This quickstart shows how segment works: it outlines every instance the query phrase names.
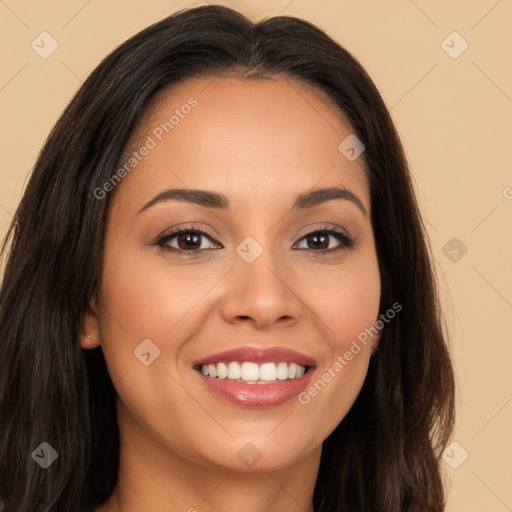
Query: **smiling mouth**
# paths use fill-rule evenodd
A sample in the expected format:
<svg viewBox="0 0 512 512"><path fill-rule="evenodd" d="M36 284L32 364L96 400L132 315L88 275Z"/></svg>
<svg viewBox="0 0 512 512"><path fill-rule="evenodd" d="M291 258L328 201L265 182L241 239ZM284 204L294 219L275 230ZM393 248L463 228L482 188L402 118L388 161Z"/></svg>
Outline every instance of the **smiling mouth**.
<svg viewBox="0 0 512 512"><path fill-rule="evenodd" d="M311 367L285 362L272 362L258 363L250 361L238 362L234 360L229 362L221 362L214 364L208 364L198 365L194 368L205 376L220 380L224 379L245 384L271 384L298 379L304 375Z"/></svg>

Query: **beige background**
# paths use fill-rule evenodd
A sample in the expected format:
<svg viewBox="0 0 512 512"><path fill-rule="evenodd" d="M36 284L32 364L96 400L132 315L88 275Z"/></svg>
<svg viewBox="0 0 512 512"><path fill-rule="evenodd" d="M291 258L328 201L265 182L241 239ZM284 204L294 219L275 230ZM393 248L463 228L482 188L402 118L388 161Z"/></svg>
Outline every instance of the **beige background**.
<svg viewBox="0 0 512 512"><path fill-rule="evenodd" d="M451 484L448 511L512 511L512 380L511 376L512 260L511 214L512 210L511 136L512 130L512 0L441 1L411 0L378 1L234 0L222 3L255 18L282 13L302 17L322 27L360 60L376 83L393 115L410 160L439 271L448 325L451 333L458 380L458 415L454 446L446 455L445 471ZM74 92L102 58L120 43L148 25L184 7L200 6L200 2L164 0L138 1L66 0L55 1L0 0L0 28L2 51L0 78L1 143L0 198L0 233L2 237L22 194L27 176L48 133ZM49 32L60 46L48 59L42 59L30 46L43 30ZM460 52L465 41L470 47L455 59L446 52ZM455 236L458 247L444 245ZM467 246L467 253L461 257L460 244ZM464 38L448 37L454 30ZM462 464L464 450L470 455Z"/></svg>

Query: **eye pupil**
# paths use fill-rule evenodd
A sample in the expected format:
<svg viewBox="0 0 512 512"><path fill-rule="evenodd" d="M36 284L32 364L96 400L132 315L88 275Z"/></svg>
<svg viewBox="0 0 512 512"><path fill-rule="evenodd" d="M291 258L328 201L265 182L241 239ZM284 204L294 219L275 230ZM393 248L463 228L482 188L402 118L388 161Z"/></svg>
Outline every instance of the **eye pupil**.
<svg viewBox="0 0 512 512"><path fill-rule="evenodd" d="M201 235L189 233L183 233L178 236L178 244L181 249L196 249L200 248L201 243L200 239ZM192 241L193 246L186 244L191 241ZM184 244L180 243L184 241Z"/></svg>
<svg viewBox="0 0 512 512"><path fill-rule="evenodd" d="M329 243L328 242L328 238L329 237L324 234L313 234L308 236L308 243L312 241L313 239L313 246L317 248L325 249L328 248ZM323 239L323 242L318 243L318 239ZM325 245L325 241L327 241L327 245Z"/></svg>

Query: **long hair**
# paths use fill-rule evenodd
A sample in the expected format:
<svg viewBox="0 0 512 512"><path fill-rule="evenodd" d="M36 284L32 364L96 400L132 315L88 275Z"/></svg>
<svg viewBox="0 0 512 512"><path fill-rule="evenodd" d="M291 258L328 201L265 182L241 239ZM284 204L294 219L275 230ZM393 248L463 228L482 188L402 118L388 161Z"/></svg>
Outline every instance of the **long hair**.
<svg viewBox="0 0 512 512"><path fill-rule="evenodd" d="M5 270L0 296L0 494L7 512L91 510L110 496L118 480L119 434L115 410L116 392L108 373L101 349L83 350L79 344L85 307L99 283L108 199L98 200L93 193L112 176L128 140L152 97L165 88L194 77L231 76L252 80L276 77L309 85L326 94L348 120L354 133L365 144L364 161L370 187L372 222L381 277L380 314L397 302L404 308L383 330L378 350L371 359L365 384L348 414L324 442L314 494L315 512L359 511L366 512L444 511L445 497L440 458L454 427L454 380L425 227L421 219L406 158L392 120L375 85L355 58L319 28L301 19L281 15L255 23L232 9L211 5L181 11L149 27L124 42L98 65L63 112L43 147L1 249ZM43 470L30 455L45 441L58 452L58 462Z"/></svg>

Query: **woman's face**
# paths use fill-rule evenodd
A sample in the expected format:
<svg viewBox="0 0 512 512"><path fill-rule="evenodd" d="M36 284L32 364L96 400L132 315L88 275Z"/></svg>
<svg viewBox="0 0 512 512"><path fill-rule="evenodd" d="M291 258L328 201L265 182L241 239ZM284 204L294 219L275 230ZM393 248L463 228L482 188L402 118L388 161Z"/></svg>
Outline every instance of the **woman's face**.
<svg viewBox="0 0 512 512"><path fill-rule="evenodd" d="M377 321L380 295L380 278L370 218L370 196L363 163L350 139L338 147L352 132L333 104L317 92L296 82L281 80L249 81L229 78L189 80L155 99L133 136L117 177L124 177L113 192L108 215L101 285L85 316L92 338L100 342L118 396L118 417L122 443L131 443L132 450L156 454L161 460L178 458L207 467L219 466L239 471L285 468L306 457L319 456L321 443L345 417L363 385L372 349L379 336L360 336ZM311 193L335 187L341 191L337 197ZM190 234L166 236L179 228L191 228ZM223 199L219 200L191 190L202 190ZM179 188L182 194L167 192Z"/></svg>

